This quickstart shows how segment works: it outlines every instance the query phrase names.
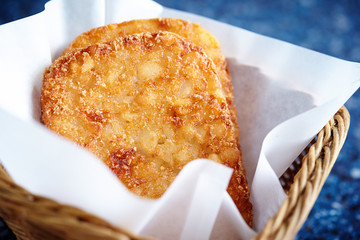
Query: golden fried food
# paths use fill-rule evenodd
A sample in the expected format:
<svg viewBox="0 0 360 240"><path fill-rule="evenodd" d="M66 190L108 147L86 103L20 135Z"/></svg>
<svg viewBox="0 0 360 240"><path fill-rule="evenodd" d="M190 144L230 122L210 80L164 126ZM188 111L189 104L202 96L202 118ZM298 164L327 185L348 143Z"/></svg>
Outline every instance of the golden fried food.
<svg viewBox="0 0 360 240"><path fill-rule="evenodd" d="M136 34L72 51L59 58L45 71L41 93L42 120L45 125L59 134L71 139L95 154L105 163L132 192L148 198L158 198L163 194L185 164L196 158L208 158L232 168L234 172L228 188L229 193L247 222L251 224L252 214L248 188L235 130L214 63L201 49L182 37L169 32Z"/></svg>
<svg viewBox="0 0 360 240"><path fill-rule="evenodd" d="M65 53L77 48L85 47L97 43L107 42L116 38L136 33L149 32L153 33L161 31L166 31L175 33L187 39L188 39L196 45L202 47L206 54L214 61L230 110L232 119L238 133L238 127L236 119L236 110L234 105L233 107L233 92L230 74L228 71L226 62L221 52L220 45L217 39L208 31L203 27L201 25L180 19L168 18L157 18L155 19L143 19L124 22L117 24L112 24L92 29L79 35L69 46L64 52Z"/></svg>

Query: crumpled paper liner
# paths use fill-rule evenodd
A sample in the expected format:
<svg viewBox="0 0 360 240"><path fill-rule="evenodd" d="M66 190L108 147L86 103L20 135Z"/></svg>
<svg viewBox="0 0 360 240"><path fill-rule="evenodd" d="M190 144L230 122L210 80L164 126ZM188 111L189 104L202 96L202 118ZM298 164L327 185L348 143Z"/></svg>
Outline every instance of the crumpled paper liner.
<svg viewBox="0 0 360 240"><path fill-rule="evenodd" d="M254 236L276 212L286 196L281 187L278 178L316 134L359 87L360 71L359 64L341 60L199 16L166 8L149 0L108 0L104 1L86 0L54 0L47 3L45 11L30 17L0 26L0 160L15 182L34 193L54 199L61 203L73 205L103 218L113 224L126 228L135 233L165 239L248 239ZM91 28L111 23L140 18L150 18L155 17L176 17L199 23L215 35L221 43L232 77L244 160L251 191L251 199L254 206L254 230L247 226L226 191L227 185L232 171L221 165L204 159L196 160L186 165L164 196L157 200L142 199L130 193L103 163L85 150L54 134L39 123L40 110L39 103L42 73L77 35Z"/></svg>

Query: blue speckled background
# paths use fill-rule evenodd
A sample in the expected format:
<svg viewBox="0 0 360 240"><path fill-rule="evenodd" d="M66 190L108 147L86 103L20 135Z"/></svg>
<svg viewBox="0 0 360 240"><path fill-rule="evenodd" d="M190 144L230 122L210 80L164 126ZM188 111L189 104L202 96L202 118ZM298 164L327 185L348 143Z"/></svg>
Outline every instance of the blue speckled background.
<svg viewBox="0 0 360 240"><path fill-rule="evenodd" d="M346 60L360 62L360 0L295 0L291 1L285 0L270 1L262 0L169 0L157 0L161 5L202 15L259 33L289 42L326 54ZM333 169L316 203L307 220L298 235L296 239L360 239L360 159L359 155L360 135L360 109L358 105L360 101L360 90L345 104L351 115L351 126L347 140ZM0 0L0 24L22 18L42 11L45 0ZM0 220L0 239L16 239Z"/></svg>

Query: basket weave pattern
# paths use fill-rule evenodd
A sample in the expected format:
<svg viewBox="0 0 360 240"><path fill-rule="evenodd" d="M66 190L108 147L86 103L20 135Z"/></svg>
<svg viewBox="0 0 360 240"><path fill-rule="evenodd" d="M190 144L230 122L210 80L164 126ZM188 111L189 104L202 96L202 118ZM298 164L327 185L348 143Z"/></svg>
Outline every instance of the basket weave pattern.
<svg viewBox="0 0 360 240"><path fill-rule="evenodd" d="M346 138L350 122L350 116L346 108L342 107L337 113L318 134L316 138L300 156L302 160L297 159L294 163L284 174L281 179L285 190L287 190L288 196L283 203L278 212L266 225L262 232L255 239L293 239L305 221L319 194L337 158Z"/></svg>
<svg viewBox="0 0 360 240"><path fill-rule="evenodd" d="M13 231L19 240L24 240L79 239L104 239L108 240L123 239L146 239L132 234L125 230L114 226L99 218L74 207L63 205L46 198L34 195L16 184L12 180L0 165L0 215ZM349 112L343 106L320 132L315 139L284 174L280 179L288 196L275 216L269 220L262 232L257 235L255 239L293 239L306 219L319 194L322 187L329 174L332 167L346 138L350 120Z"/></svg>

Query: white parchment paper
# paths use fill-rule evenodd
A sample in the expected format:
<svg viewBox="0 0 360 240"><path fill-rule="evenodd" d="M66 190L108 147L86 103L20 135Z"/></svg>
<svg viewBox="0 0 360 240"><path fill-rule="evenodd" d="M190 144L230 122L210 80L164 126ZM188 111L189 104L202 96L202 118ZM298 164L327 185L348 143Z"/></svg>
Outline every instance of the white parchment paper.
<svg viewBox="0 0 360 240"><path fill-rule="evenodd" d="M165 239L249 239L262 229L269 218L273 216L286 196L281 188L278 178L316 134L359 87L360 67L358 63L344 61L202 17L166 8L149 0L108 0L104 1L88 0L53 0L46 4L45 11L30 17L0 26L0 160L15 182L34 193L48 197L63 203L75 206L97 215L117 226L125 228L135 233ZM251 199L254 206L254 225L252 229L247 226L226 191L231 172L228 168L205 159L196 160L186 165L164 196L157 200L142 199L130 193L102 162L85 150L52 133L39 123L40 112L39 101L43 71L77 35L91 28L111 23L140 18L161 17L176 17L199 23L215 35L220 41L233 79L235 102L237 108L241 142L248 179L251 189Z"/></svg>

